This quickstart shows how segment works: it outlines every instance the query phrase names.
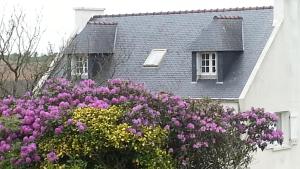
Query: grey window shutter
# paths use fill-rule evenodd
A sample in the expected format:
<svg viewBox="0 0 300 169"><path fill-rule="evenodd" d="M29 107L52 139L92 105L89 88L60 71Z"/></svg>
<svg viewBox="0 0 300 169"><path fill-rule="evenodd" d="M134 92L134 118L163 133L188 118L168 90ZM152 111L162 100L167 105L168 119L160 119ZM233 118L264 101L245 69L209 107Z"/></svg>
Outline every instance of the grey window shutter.
<svg viewBox="0 0 300 169"><path fill-rule="evenodd" d="M223 82L224 78L224 72L223 68L224 60L224 52L218 52L217 57L218 57L217 66L218 66L217 73L217 82Z"/></svg>
<svg viewBox="0 0 300 169"><path fill-rule="evenodd" d="M68 78L66 79L71 79L72 75L72 69L73 69L72 65L71 61L72 63L72 57L75 57L70 54L68 54L63 56L65 58L62 58L62 62L58 63L61 64L66 64L67 67L64 69L63 70L63 77Z"/></svg>
<svg viewBox="0 0 300 169"><path fill-rule="evenodd" d="M197 80L197 59L196 52L192 52L192 82L196 82Z"/></svg>
<svg viewBox="0 0 300 169"><path fill-rule="evenodd" d="M92 54L88 56L88 77L89 79L93 79L96 75L96 74L95 70L97 66L96 63L97 65L96 59L96 55L94 54Z"/></svg>

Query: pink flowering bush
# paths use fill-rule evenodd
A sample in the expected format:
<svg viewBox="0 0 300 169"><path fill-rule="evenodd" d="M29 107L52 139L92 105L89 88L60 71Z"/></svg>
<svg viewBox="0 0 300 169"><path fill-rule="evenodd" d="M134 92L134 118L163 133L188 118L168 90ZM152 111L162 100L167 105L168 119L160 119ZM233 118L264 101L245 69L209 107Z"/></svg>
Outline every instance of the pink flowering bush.
<svg viewBox="0 0 300 169"><path fill-rule="evenodd" d="M83 168L93 161L103 161L107 160L107 157L119 157L115 162L122 161L128 163L143 163L144 168L152 168L147 163L157 161L155 155L162 156L171 164L160 168L205 168L227 168L240 166L247 167L251 161L251 153L259 149L264 150L267 145L277 142L282 143L282 132L277 130L275 124L278 118L272 113L267 113L262 109L253 109L247 112L235 113L230 109L226 110L218 103L210 100L185 100L177 96L167 93L150 93L143 85L117 79L109 80L106 86L100 86L91 80L83 80L78 85L61 78L48 80L42 91L37 95L26 94L21 98L6 97L0 101L0 168L38 168L42 165L47 166L54 164L80 163ZM156 155L147 150L136 149L127 145L122 150L116 149L105 149L106 155L102 157L103 151L89 150L97 156L88 155L84 156L77 156L73 155L61 156L53 145L53 149L41 149L44 140L55 138L63 139L67 135L63 132L75 130L85 136L89 131L89 123L73 120L75 110L79 108L94 108L102 110L107 109L113 106L121 107L124 113L117 119L118 125L125 124L129 126L125 131L137 138L145 138L148 134L144 128L161 128L168 134L164 144L153 141L154 147L158 147ZM100 147L104 144L103 139L97 143L93 147ZM171 161L167 156L173 157ZM73 128L68 128L71 124Z"/></svg>
<svg viewBox="0 0 300 169"><path fill-rule="evenodd" d="M225 109L217 102L207 99L201 100L188 100L189 107L185 115L177 117L178 122L183 128L175 128L176 133L173 137L177 137L180 141L174 141L172 147L172 151L180 163L181 168L197 168L200 166L204 166L208 168L217 168L222 169L242 167L243 168L247 168L252 159L252 152L256 151L259 147L262 151L269 144L277 142L281 144L283 140L282 135L283 133L275 128L277 117L272 113L267 113L262 109L253 109L250 111L238 113L234 113L232 109L223 110Z"/></svg>

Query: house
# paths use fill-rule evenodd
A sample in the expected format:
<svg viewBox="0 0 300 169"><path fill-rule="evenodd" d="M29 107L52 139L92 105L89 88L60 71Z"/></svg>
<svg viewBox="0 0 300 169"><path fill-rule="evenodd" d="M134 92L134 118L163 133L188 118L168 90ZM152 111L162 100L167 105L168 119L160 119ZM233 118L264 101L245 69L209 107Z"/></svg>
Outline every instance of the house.
<svg viewBox="0 0 300 169"><path fill-rule="evenodd" d="M300 0L275 0L274 7L259 7L201 10L160 12L131 14L103 15L103 9L98 10L79 9L84 12L83 18L90 18L86 23L76 30L81 30L74 38L66 49L63 55L58 56L51 70L40 80L39 87L47 77L60 76L71 78L91 78L100 82L108 78L123 78L145 83L148 88L155 91L169 91L184 97L188 97L196 99L207 97L221 100L223 104L234 108L239 111L249 110L252 106L257 107L263 107L268 111L277 113L280 118L278 126L284 131L285 140L283 145L271 146L263 153L258 152L253 161L251 168L256 169L270 168L275 169L299 169L299 162L300 148L298 143L300 123L300 29ZM99 15L95 15L98 11Z"/></svg>

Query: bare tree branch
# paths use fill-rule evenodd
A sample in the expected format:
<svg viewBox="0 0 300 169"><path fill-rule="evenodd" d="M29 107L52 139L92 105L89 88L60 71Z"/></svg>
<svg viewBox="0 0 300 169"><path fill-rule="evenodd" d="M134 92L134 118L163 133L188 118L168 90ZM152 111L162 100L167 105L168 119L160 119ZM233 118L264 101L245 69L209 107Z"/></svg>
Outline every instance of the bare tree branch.
<svg viewBox="0 0 300 169"><path fill-rule="evenodd" d="M10 17L6 18L3 16L0 20L0 65L4 68L0 70L0 94L7 94L17 96L21 95L23 92L27 90L31 91L37 83L39 78L48 70L49 59L54 57L47 57L47 59L43 59L37 55L37 50L41 37L41 33L40 20L37 18L36 23L28 25L26 22L26 16L21 9L15 9Z"/></svg>

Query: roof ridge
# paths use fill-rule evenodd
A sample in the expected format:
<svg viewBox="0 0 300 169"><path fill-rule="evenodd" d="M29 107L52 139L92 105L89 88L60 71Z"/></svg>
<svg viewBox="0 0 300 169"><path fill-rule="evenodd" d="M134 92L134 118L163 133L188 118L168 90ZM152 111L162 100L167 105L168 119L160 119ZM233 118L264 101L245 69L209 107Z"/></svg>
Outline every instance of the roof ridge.
<svg viewBox="0 0 300 169"><path fill-rule="evenodd" d="M221 15L217 15L219 16L214 16L213 19L243 19L243 17L239 16L235 16Z"/></svg>
<svg viewBox="0 0 300 169"><path fill-rule="evenodd" d="M96 21L88 21L87 25L88 24L92 24L99 25L117 25L117 22L101 21L102 22Z"/></svg>
<svg viewBox="0 0 300 169"><path fill-rule="evenodd" d="M116 14L96 15L91 18L91 19L96 18L113 17L120 17L133 16L137 16L154 15L164 15L177 14L181 14L198 13L215 12L220 12L233 11L237 11L254 10L272 9L273 9L273 6L258 6L254 7L242 7L230 8L226 8L204 9L194 10L176 11L158 12L152 12L140 13L122 14Z"/></svg>

